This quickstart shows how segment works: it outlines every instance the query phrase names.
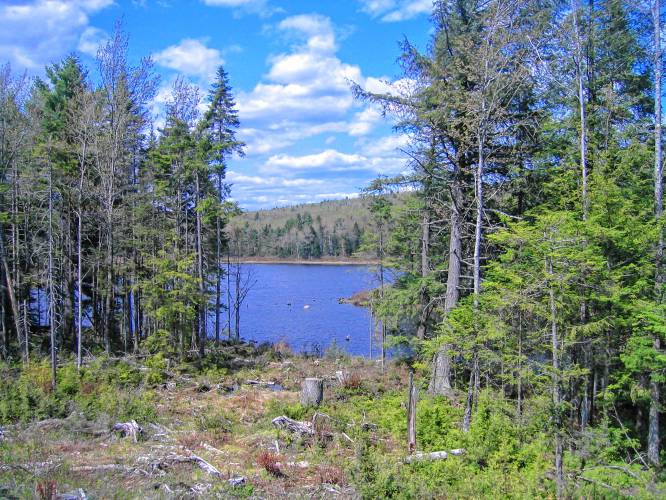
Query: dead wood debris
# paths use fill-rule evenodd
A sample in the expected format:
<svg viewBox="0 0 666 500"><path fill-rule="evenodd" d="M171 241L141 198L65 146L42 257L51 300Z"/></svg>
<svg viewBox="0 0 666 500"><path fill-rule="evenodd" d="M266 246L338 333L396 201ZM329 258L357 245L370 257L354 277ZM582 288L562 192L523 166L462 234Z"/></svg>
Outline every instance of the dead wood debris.
<svg viewBox="0 0 666 500"><path fill-rule="evenodd" d="M124 437L131 437L134 443L138 442L139 435L141 435L143 431L141 427L137 423L134 419L129 422L123 423L115 423L111 430L113 432L121 432Z"/></svg>
<svg viewBox="0 0 666 500"><path fill-rule="evenodd" d="M465 453L465 449L454 449L449 451L439 451L427 453L419 452L413 454L406 457L404 460L405 463L410 463L424 461L431 461L447 459L449 455L456 456L461 455Z"/></svg>

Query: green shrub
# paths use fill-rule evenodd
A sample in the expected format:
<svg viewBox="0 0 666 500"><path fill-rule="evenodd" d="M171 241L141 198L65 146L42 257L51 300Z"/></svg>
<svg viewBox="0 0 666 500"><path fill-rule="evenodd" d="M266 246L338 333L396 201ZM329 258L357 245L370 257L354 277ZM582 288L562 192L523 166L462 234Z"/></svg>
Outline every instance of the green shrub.
<svg viewBox="0 0 666 500"><path fill-rule="evenodd" d="M163 353L159 351L158 353L148 357L145 364L148 369L146 376L146 382L150 385L158 385L164 383L166 379L167 361Z"/></svg>
<svg viewBox="0 0 666 500"><path fill-rule="evenodd" d="M300 403L294 403L290 404L277 400L270 400L267 406L266 414L271 416L271 418L281 415L284 415L295 420L305 420L308 415L308 408L303 407Z"/></svg>

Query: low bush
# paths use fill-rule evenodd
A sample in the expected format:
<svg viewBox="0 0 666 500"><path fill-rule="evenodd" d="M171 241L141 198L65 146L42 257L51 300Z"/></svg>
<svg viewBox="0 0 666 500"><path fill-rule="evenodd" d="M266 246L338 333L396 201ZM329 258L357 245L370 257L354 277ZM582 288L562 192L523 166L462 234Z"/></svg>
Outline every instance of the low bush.
<svg viewBox="0 0 666 500"><path fill-rule="evenodd" d="M264 451L258 455L257 460L257 464L273 476L277 477L281 477L283 474L279 464L280 460L280 456L267 451Z"/></svg>

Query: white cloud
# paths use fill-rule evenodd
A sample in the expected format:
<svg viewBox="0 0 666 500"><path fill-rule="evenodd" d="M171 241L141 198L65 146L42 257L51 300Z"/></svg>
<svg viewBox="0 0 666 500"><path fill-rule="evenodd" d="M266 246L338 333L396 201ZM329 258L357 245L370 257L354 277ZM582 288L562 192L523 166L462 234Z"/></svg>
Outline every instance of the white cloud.
<svg viewBox="0 0 666 500"><path fill-rule="evenodd" d="M335 55L338 48L334 27L329 18L315 14L288 17L277 24L277 30L293 42L288 52L271 56L268 61L270 65L263 81L259 82L251 92L239 92L237 97L240 119L247 129L241 133L248 146L247 154L263 154L289 146L302 139L325 133L344 133L356 136L367 134L377 121L375 111L361 111L350 119L349 112L360 105L354 100L350 90L350 81L362 83L366 81L359 67L342 61Z"/></svg>
<svg viewBox="0 0 666 500"><path fill-rule="evenodd" d="M359 196L359 192L337 192L335 193L320 193L316 195L315 194L316 198L323 200L329 200L347 198L356 198Z"/></svg>
<svg viewBox="0 0 666 500"><path fill-rule="evenodd" d="M241 124L238 137L247 144L247 158L233 165L228 178L233 184L233 196L247 208L263 208L300 202L316 202L326 199L352 197L377 174L395 175L406 171L406 159L396 148L404 144L403 139L375 137L384 122L380 107L355 101L350 88L350 80L373 92L400 94L410 87L411 81L392 82L387 78L367 78L358 66L344 62L338 56L339 45L335 26L324 16L312 14L288 17L277 24L272 35L281 35L289 44L287 49L267 58L268 67L264 76L252 90L236 94ZM313 150L316 143L325 145Z"/></svg>
<svg viewBox="0 0 666 500"><path fill-rule="evenodd" d="M243 6L250 4L255 3L255 0L203 0L203 3L210 6L236 7Z"/></svg>
<svg viewBox="0 0 666 500"><path fill-rule="evenodd" d="M109 39L108 34L103 30L93 27L87 27L81 35L78 43L77 50L85 54L95 57L100 46Z"/></svg>
<svg viewBox="0 0 666 500"><path fill-rule="evenodd" d="M376 124L380 123L383 119L381 112L374 107L368 105L368 107L354 115L354 120L350 125L349 134L353 136L361 136L366 135L372 131Z"/></svg>
<svg viewBox="0 0 666 500"><path fill-rule="evenodd" d="M76 47L80 40L81 35L89 25L89 16L113 4L113 0L34 0L29 2L4 1L0 8L0 60L8 60L13 64L26 69L37 70L45 64L56 61Z"/></svg>
<svg viewBox="0 0 666 500"><path fill-rule="evenodd" d="M164 67L175 70L185 75L198 77L207 80L214 76L216 70L220 65L224 63L219 50L208 47L199 40L193 39L183 39L179 44L173 45L166 48L153 56L156 63Z"/></svg>
<svg viewBox="0 0 666 500"><path fill-rule="evenodd" d="M307 172L318 175L337 176L352 172L364 172L368 174L377 174L394 175L403 171L405 167L405 159L397 153L374 156L363 155L356 153L350 154L328 149L319 153L297 156L283 154L271 156L260 169L261 173L289 176L296 172Z"/></svg>
<svg viewBox="0 0 666 500"><path fill-rule="evenodd" d="M279 167L287 167L291 169L308 169L325 167L327 168L344 167L352 165L357 165L366 160L363 156L356 154L346 154L332 149L328 149L320 153L300 156L279 155L271 156L268 161L266 167L270 168Z"/></svg>
<svg viewBox="0 0 666 500"><path fill-rule="evenodd" d="M278 12L282 12L282 9L270 6L267 0L201 0L205 5L213 7L221 7L233 9L236 16L245 13L255 14L261 17L268 17Z"/></svg>
<svg viewBox="0 0 666 500"><path fill-rule="evenodd" d="M432 12L433 6L433 0L359 0L362 4L362 10L374 17L379 17L381 21L388 22L397 22L411 19L420 15L428 15Z"/></svg>
<svg viewBox="0 0 666 500"><path fill-rule="evenodd" d="M363 150L364 154L373 157L389 157L399 155L399 151L407 147L410 141L409 135L404 134L395 134L375 139L371 139L363 138L356 142L356 146Z"/></svg>
<svg viewBox="0 0 666 500"><path fill-rule="evenodd" d="M227 180L233 183L241 183L245 185L262 186L270 186L271 188L280 187L294 187L317 186L325 184L325 181L317 179L288 179L276 177L252 176L241 174L232 170L232 171L227 172Z"/></svg>

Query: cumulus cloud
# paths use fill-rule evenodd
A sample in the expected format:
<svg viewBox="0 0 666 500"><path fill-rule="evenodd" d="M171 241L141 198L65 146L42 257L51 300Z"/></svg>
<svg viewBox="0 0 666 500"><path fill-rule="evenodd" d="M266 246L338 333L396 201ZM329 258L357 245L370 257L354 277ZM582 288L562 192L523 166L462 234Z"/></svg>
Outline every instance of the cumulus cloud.
<svg viewBox="0 0 666 500"><path fill-rule="evenodd" d="M108 40L109 36L105 31L94 27L87 27L81 35L78 43L77 50L85 54L95 57L100 46Z"/></svg>
<svg viewBox="0 0 666 500"><path fill-rule="evenodd" d="M384 22L396 22L408 20L418 16L431 13L433 6L433 0L360 0L362 5L362 10L374 17L378 18Z"/></svg>
<svg viewBox="0 0 666 500"><path fill-rule="evenodd" d="M289 16L273 27L275 33L288 43L288 49L267 58L268 67L262 79L252 90L238 93L237 100L242 127L238 134L247 145L247 156L242 165L251 165L248 172L240 173L240 163L229 172L229 179L233 184L234 197L242 201L246 208L262 208L300 202L310 202L353 196L377 174L394 175L404 172L407 163L398 148L406 143L404 138L375 137L385 120L378 106L356 102L349 87L353 80L371 92L401 94L414 83L405 79L392 83L388 77L365 77L358 66L343 61L338 57L339 41L336 28L329 18L316 14ZM320 144L319 149L313 149L314 144ZM331 149L334 141L337 149Z"/></svg>
<svg viewBox="0 0 666 500"><path fill-rule="evenodd" d="M214 76L216 69L224 63L220 51L206 46L201 40L189 39L183 39L180 43L168 47L154 55L154 59L156 63L164 67L175 70L185 75L198 77L202 79L207 80Z"/></svg>
<svg viewBox="0 0 666 500"><path fill-rule="evenodd" d="M240 92L237 97L240 117L246 128L243 132L243 138L248 145L248 154L263 154L292 145L302 139L325 133L343 133L355 136L367 134L380 122L377 110L363 109L350 116L354 109L359 109L360 104L354 100L350 88L351 80L365 85L366 79L358 66L344 62L337 57L338 44L335 28L329 18L316 14L307 14L288 17L279 22L276 28L291 44L288 51L271 56L268 60L269 68L263 79L249 92Z"/></svg>
<svg viewBox="0 0 666 500"><path fill-rule="evenodd" d="M271 67L266 75L266 81L258 83L251 92L239 94L238 101L241 117L252 126L255 122L264 126L270 124L277 117L286 122L320 122L322 119L332 121L343 119L354 103L353 98L349 90L349 80L357 81L362 79L361 69L357 66L344 63L335 55L337 47L334 31L329 19L318 15L300 15L287 18L278 24L278 29L297 40L290 52L272 56L269 61Z"/></svg>
<svg viewBox="0 0 666 500"><path fill-rule="evenodd" d="M213 7L224 7L233 9L235 14L238 15L246 13L253 14L263 17L268 17L278 12L282 12L282 9L270 6L267 0L201 0L205 5Z"/></svg>
<svg viewBox="0 0 666 500"><path fill-rule="evenodd" d="M358 174L362 176L379 174L392 175L400 173L405 169L405 160L395 151L384 150L384 154L373 156L356 153L345 153L332 149L328 149L318 153L298 156L283 154L271 156L260 169L262 173L286 176L292 176L296 173L304 176L309 175L329 177L343 176L347 174Z"/></svg>
<svg viewBox="0 0 666 500"><path fill-rule="evenodd" d="M275 177L255 176L245 175L232 170L227 173L227 180L233 183L236 182L242 183L247 185L260 186L268 186L272 188L279 187L294 187L319 186L325 184L325 181L318 179L291 179Z"/></svg>
<svg viewBox="0 0 666 500"><path fill-rule="evenodd" d="M8 60L18 67L36 71L46 64L59 59L76 47L89 24L89 16L113 4L113 0L39 0L17 2L11 0L0 5L0 60Z"/></svg>

